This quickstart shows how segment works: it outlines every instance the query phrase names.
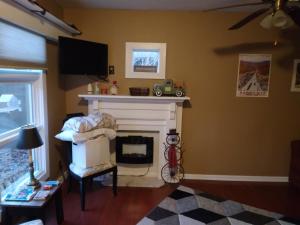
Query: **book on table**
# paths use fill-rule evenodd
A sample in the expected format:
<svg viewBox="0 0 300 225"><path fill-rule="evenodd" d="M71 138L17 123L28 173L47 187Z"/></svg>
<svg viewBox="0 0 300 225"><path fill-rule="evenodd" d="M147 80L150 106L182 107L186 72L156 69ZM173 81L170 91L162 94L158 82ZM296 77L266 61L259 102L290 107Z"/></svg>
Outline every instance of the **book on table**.
<svg viewBox="0 0 300 225"><path fill-rule="evenodd" d="M57 180L48 180L50 181L46 181L42 183L42 189L45 190L51 190L53 188L58 186L59 185L59 181Z"/></svg>
<svg viewBox="0 0 300 225"><path fill-rule="evenodd" d="M51 180L43 182L43 185L47 185L50 186L55 187L59 185L59 181L57 180Z"/></svg>
<svg viewBox="0 0 300 225"><path fill-rule="evenodd" d="M36 200L41 201L46 200L49 195L50 195L50 191L48 190L40 190L40 192L39 190L33 198L33 200Z"/></svg>

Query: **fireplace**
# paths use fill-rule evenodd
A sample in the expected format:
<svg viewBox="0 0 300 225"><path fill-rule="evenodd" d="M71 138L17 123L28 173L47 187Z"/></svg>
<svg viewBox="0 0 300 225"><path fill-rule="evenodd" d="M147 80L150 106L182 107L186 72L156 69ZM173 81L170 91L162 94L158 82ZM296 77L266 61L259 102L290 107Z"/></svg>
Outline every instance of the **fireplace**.
<svg viewBox="0 0 300 225"><path fill-rule="evenodd" d="M149 164L153 163L153 137L133 136L117 136L116 139L116 163L135 164Z"/></svg>
<svg viewBox="0 0 300 225"><path fill-rule="evenodd" d="M127 175L138 176L145 173L149 167L150 168L148 173L143 177L155 177L161 180L161 170L166 163L167 163L164 154L166 135L170 129L176 129L181 136L182 111L183 107L183 102L190 99L189 97L165 97L143 96L129 96L107 95L80 95L78 96L87 100L88 100L88 109L89 113L96 112L108 113L115 117L117 121L118 128L117 132L119 136L142 136L153 137L153 163L147 164L132 164L118 163L118 175ZM145 155L145 146L142 150L138 150L137 154ZM116 152L112 152L111 159L116 162ZM130 153L129 146L125 146L125 153L129 151Z"/></svg>

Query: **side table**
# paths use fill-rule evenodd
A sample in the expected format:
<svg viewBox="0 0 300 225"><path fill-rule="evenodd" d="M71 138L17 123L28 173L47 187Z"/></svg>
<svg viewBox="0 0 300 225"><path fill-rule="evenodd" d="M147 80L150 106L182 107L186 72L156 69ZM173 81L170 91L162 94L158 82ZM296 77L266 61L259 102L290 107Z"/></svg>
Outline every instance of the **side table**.
<svg viewBox="0 0 300 225"><path fill-rule="evenodd" d="M0 206L2 207L3 221L3 225L12 225L12 218L15 216L25 216L31 219L35 219L37 218L42 220L45 225L45 211L50 202L55 201L56 215L56 219L58 224L62 223L64 219L63 205L62 200L62 186L60 183L58 186L54 187L50 190L50 194L46 200L40 201L32 200L27 202L19 201L4 201L0 202Z"/></svg>

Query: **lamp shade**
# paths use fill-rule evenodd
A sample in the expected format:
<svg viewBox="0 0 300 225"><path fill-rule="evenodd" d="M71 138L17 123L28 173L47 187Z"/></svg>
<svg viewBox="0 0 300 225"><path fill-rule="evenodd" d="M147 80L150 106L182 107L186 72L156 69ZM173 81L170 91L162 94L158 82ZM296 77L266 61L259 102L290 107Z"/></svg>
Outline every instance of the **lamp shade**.
<svg viewBox="0 0 300 225"><path fill-rule="evenodd" d="M280 10L279 10L274 13L275 14L270 14L265 17L260 23L261 26L266 29L269 29L273 27L284 29L288 28L293 26L294 24L293 20L291 19L289 15L287 15L284 11Z"/></svg>
<svg viewBox="0 0 300 225"><path fill-rule="evenodd" d="M31 125L26 126L22 127L18 137L17 144L16 148L17 147L19 149L31 149L39 147L43 145L43 142L36 127Z"/></svg>

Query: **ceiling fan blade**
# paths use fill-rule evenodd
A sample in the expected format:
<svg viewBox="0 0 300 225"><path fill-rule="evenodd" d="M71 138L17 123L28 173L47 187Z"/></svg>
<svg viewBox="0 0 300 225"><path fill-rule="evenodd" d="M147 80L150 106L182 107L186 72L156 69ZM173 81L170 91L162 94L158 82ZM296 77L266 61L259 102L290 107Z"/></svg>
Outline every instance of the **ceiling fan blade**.
<svg viewBox="0 0 300 225"><path fill-rule="evenodd" d="M269 10L271 9L269 8L263 8L265 9L260 9L252 13L240 21L229 28L229 30L233 30L238 29L250 22L259 16L265 13Z"/></svg>
<svg viewBox="0 0 300 225"><path fill-rule="evenodd" d="M292 19L295 23L296 24L299 26L300 26L300 7L296 6L288 6L290 7L285 7L284 10Z"/></svg>
<svg viewBox="0 0 300 225"><path fill-rule="evenodd" d="M202 10L205 12L220 10L224 9L237 8L237 7L252 6L263 5L270 4L268 5L272 4L272 0L268 1L264 1L255 3L250 3L238 4L232 5L221 7L214 8L210 9Z"/></svg>

